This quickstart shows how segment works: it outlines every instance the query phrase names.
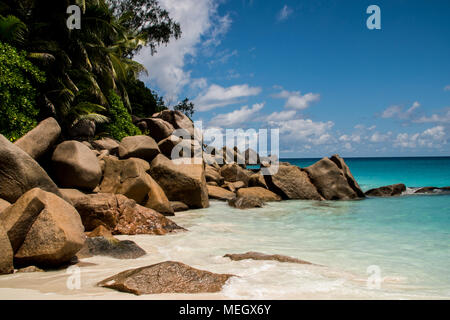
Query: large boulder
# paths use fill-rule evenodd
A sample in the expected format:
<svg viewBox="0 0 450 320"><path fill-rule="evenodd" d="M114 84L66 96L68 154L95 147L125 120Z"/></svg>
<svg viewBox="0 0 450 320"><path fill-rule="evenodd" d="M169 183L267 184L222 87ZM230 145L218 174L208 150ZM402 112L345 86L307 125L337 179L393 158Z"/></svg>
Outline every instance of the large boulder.
<svg viewBox="0 0 450 320"><path fill-rule="evenodd" d="M327 200L349 200L353 199L364 198L365 196L363 192L349 170L343 159L342 159L337 155L335 155L330 158L324 158L312 165L306 168L305 169L311 181L317 189L321 196Z"/></svg>
<svg viewBox="0 0 450 320"><path fill-rule="evenodd" d="M17 202L6 209L0 216L0 223L7 233L14 252L14 265L19 266L35 265L49 267L58 266L68 262L83 246L86 238L79 214L70 204L52 193L46 192L36 187L24 194Z"/></svg>
<svg viewBox="0 0 450 320"><path fill-rule="evenodd" d="M215 182L219 185L221 185L224 183L224 179L219 172L219 170L209 165L206 165L205 168L205 177L207 182Z"/></svg>
<svg viewBox="0 0 450 320"><path fill-rule="evenodd" d="M148 131L150 136L157 142L158 142L168 137L173 133L175 129L172 124L159 118L147 118L145 119L141 119L141 122L143 122L146 124L145 126Z"/></svg>
<svg viewBox="0 0 450 320"><path fill-rule="evenodd" d="M33 158L37 160L47 152L55 144L59 137L61 133L61 129L58 123L54 118L51 117L44 120L38 124L35 128L30 131L25 135L15 142L15 145L19 147L23 150Z"/></svg>
<svg viewBox="0 0 450 320"><path fill-rule="evenodd" d="M250 148L248 148L244 153L245 163L246 165L250 164L251 165L255 165L260 163L260 158L258 153L254 150Z"/></svg>
<svg viewBox="0 0 450 320"><path fill-rule="evenodd" d="M4 136L0 135L0 197L8 202L13 203L28 190L38 187L46 191L52 192L59 196L61 196L57 186L38 163L23 150L6 139Z"/></svg>
<svg viewBox="0 0 450 320"><path fill-rule="evenodd" d="M170 136L162 140L158 143L158 146L162 154L166 156L166 157L170 159L172 151L175 146L182 141L182 139L174 135L170 135Z"/></svg>
<svg viewBox="0 0 450 320"><path fill-rule="evenodd" d="M111 230L113 234L123 234L127 235L144 234L152 234L161 235L178 230L185 230L163 215L151 209L139 205L133 200L121 195L100 193L98 194L92 194L74 201L74 206L78 211L85 227L87 231L91 231L95 229L99 226L103 226Z"/></svg>
<svg viewBox="0 0 450 320"><path fill-rule="evenodd" d="M264 176L260 173L256 173L252 175L251 175L249 179L248 186L251 187L261 187L267 189L268 189Z"/></svg>
<svg viewBox="0 0 450 320"><path fill-rule="evenodd" d="M94 149L99 151L106 150L111 154L114 154L118 152L119 148L119 143L114 139L108 137L104 137L104 138L97 140L91 142L91 144Z"/></svg>
<svg viewBox="0 0 450 320"><path fill-rule="evenodd" d="M0 226L0 274L6 274L13 273L14 271L13 260L13 256L14 254L11 245L10 241L7 234L1 225Z"/></svg>
<svg viewBox="0 0 450 320"><path fill-rule="evenodd" d="M273 175L265 175L264 178L269 189L285 199L294 199L317 200L323 200L316 188L311 182L306 172L302 171L299 167L290 165L279 165L278 172Z"/></svg>
<svg viewBox="0 0 450 320"><path fill-rule="evenodd" d="M262 200L263 202L280 201L283 199L278 195L271 191L264 188L258 187L251 187L249 188L242 188L238 190L237 191L237 196L240 197L255 197Z"/></svg>
<svg viewBox="0 0 450 320"><path fill-rule="evenodd" d="M234 275L228 274L218 274L193 268L183 263L171 261L167 261L149 266L125 271L101 281L98 285L124 292L132 293L137 295L146 294L177 293L194 293L219 292L226 281Z"/></svg>
<svg viewBox="0 0 450 320"><path fill-rule="evenodd" d="M179 111L175 110L164 110L160 112L153 115L152 118L159 118L171 124L174 128L175 129L181 129L191 136L192 137L194 137L194 127L193 123L186 115Z"/></svg>
<svg viewBox="0 0 450 320"><path fill-rule="evenodd" d="M163 214L169 215L173 215L173 210L166 195L162 189L158 184L147 172L150 168L149 163L141 159L133 158L125 160L119 160L113 157L104 157L105 166L103 179L99 187L99 192L106 193L122 194L129 198L134 200L139 204L145 205L146 207L151 208Z"/></svg>
<svg viewBox="0 0 450 320"><path fill-rule="evenodd" d="M227 164L221 167L220 171L220 175L227 181L234 182L239 181L243 181L246 186L248 185L249 180L252 173L242 168L237 164L235 163L230 163L232 164Z"/></svg>
<svg viewBox="0 0 450 320"><path fill-rule="evenodd" d="M94 152L85 145L77 141L65 141L57 146L52 157L52 163L55 176L60 186L68 188L77 188L89 190L93 190L100 182L102 175L102 171L98 160Z"/></svg>
<svg viewBox="0 0 450 320"><path fill-rule="evenodd" d="M1 199L0 200L0 213L11 205L8 201Z"/></svg>
<svg viewBox="0 0 450 320"><path fill-rule="evenodd" d="M208 195L206 184L205 174L202 159L192 159L191 163L183 163L179 161L170 160L160 153L152 162L150 171L151 175L163 189L169 200L174 201L180 201L186 204L191 208L205 208L209 206Z"/></svg>
<svg viewBox="0 0 450 320"><path fill-rule="evenodd" d="M236 197L236 195L232 192L220 187L215 186L207 185L208 193L210 199L214 199L223 200L225 201L230 200Z"/></svg>
<svg viewBox="0 0 450 320"><path fill-rule="evenodd" d="M263 207L264 203L264 201L259 198L250 196L240 196L242 197L237 197L232 199L228 201L228 204L233 207L240 209L244 209L257 208Z"/></svg>
<svg viewBox="0 0 450 320"><path fill-rule="evenodd" d="M136 136L130 136L123 138L119 146L119 156L121 159L125 159L133 157L142 159L151 162L154 158L160 151L154 139L148 136L142 135Z"/></svg>
<svg viewBox="0 0 450 320"><path fill-rule="evenodd" d="M400 195L405 191L406 191L406 187L405 185L400 183L401 184L395 184L372 189L368 190L365 194L366 196L381 197L399 196Z"/></svg>

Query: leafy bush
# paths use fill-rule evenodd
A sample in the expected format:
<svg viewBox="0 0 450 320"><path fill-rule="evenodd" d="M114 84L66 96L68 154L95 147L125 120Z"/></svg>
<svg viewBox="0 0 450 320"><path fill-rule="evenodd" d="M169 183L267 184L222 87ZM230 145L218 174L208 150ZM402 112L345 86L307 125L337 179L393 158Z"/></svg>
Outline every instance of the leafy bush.
<svg viewBox="0 0 450 320"><path fill-rule="evenodd" d="M108 118L109 116L110 122L105 126L106 131L114 138L120 141L127 136L140 135L141 131L132 123L132 119L130 115L125 107L121 98L113 91L111 91L109 96L109 100L110 104Z"/></svg>
<svg viewBox="0 0 450 320"><path fill-rule="evenodd" d="M41 83L45 82L44 73L26 59L26 53L23 51L19 52L13 47L0 41L0 133L13 142L22 136L36 126L39 110L36 106L36 100L37 90L34 88L33 83Z"/></svg>
<svg viewBox="0 0 450 320"><path fill-rule="evenodd" d="M130 99L132 114L138 117L144 118L151 117L155 113L167 109L164 104L163 97L158 96L157 92L154 92L145 86L144 82L137 80L126 82L126 88L128 95Z"/></svg>

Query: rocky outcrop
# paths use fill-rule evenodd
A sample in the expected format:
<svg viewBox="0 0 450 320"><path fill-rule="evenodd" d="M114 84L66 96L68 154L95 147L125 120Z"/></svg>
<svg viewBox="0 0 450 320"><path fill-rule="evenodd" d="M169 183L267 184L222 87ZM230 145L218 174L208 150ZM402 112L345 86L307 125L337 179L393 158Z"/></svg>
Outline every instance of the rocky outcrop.
<svg viewBox="0 0 450 320"><path fill-rule="evenodd" d="M189 207L185 204L183 202L177 201L170 201L170 204L174 212L180 212L189 210Z"/></svg>
<svg viewBox="0 0 450 320"><path fill-rule="evenodd" d="M280 165L276 174L263 176L269 189L280 196L284 199L293 199L316 200L322 200L323 198L318 192L315 186L311 182L306 172L302 171L299 167L290 165Z"/></svg>
<svg viewBox="0 0 450 320"><path fill-rule="evenodd" d="M258 260L263 260L276 261L284 263L286 262L290 263L305 264L313 264L311 263L306 261L291 257L282 255L275 254L273 255L269 255L257 252L245 252L247 253L239 254L227 254L223 257L227 257L234 261L247 260L245 259Z"/></svg>
<svg viewBox="0 0 450 320"><path fill-rule="evenodd" d="M335 155L330 158L324 158L312 165L306 168L305 169L311 181L314 185L321 196L327 200L349 200L362 198L366 197L343 160L337 155Z"/></svg>
<svg viewBox="0 0 450 320"><path fill-rule="evenodd" d="M65 141L57 146L52 157L52 164L55 176L60 186L68 188L77 188L89 190L93 190L99 183L102 176L102 171L98 160L92 150L91 150L85 145L77 141Z"/></svg>
<svg viewBox="0 0 450 320"><path fill-rule="evenodd" d="M38 159L50 150L50 149L57 141L61 133L61 129L57 121L53 118L48 118L38 124L35 128L30 131L25 135L15 142L15 145L19 147L34 159Z"/></svg>
<svg viewBox="0 0 450 320"><path fill-rule="evenodd" d="M137 295L146 294L177 293L194 293L219 292L226 281L234 275L228 274L217 274L206 271L193 268L183 263L171 261L164 262L145 267L138 268L125 271L101 281L98 285L124 292L132 293Z"/></svg>
<svg viewBox="0 0 450 320"><path fill-rule="evenodd" d="M216 199L225 201L230 200L236 197L236 195L234 193L227 190L223 188L215 186L207 185L208 193L210 199Z"/></svg>
<svg viewBox="0 0 450 320"><path fill-rule="evenodd" d="M402 194L402 192L406 191L406 186L403 184L392 184L394 185L383 186L381 187L368 190L365 194L366 196L379 197L384 197L397 196Z"/></svg>
<svg viewBox="0 0 450 320"><path fill-rule="evenodd" d="M13 259L13 252L10 241L7 234L3 228L1 224L0 227L0 274L7 274L12 273L14 272Z"/></svg>
<svg viewBox="0 0 450 320"><path fill-rule="evenodd" d="M159 185L147 172L150 168L150 164L142 159L132 158L125 160L119 160L113 157L107 157L103 159L105 160L104 176L99 188L100 192L107 193L122 194L129 198L134 200L138 203L166 215L173 215L173 211L171 207L168 199L164 191Z"/></svg>
<svg viewBox="0 0 450 320"><path fill-rule="evenodd" d="M172 124L159 118L145 118L147 119L142 119L141 118L140 123L144 122L146 128L149 133L150 136L157 142L158 142L168 137L173 133L175 129Z"/></svg>
<svg viewBox="0 0 450 320"><path fill-rule="evenodd" d="M122 159L135 158L139 158L151 162L160 152L159 148L154 139L148 136L142 135L136 136L131 136L123 138L119 146L119 157Z"/></svg>
<svg viewBox="0 0 450 320"><path fill-rule="evenodd" d="M252 176L252 173L242 168L238 165L235 163L231 163L233 164L227 164L221 167L220 171L220 175L227 181L234 182L239 181L243 181L247 187L251 174Z"/></svg>
<svg viewBox="0 0 450 320"><path fill-rule="evenodd" d="M129 240L125 240L121 241L115 239L100 237L91 237L86 240L85 246L80 251L76 256L80 259L86 258L94 256L106 256L118 259L136 259L145 255L146 255L146 252L134 242Z"/></svg>
<svg viewBox="0 0 450 320"><path fill-rule="evenodd" d="M278 195L267 189L259 187L251 187L249 188L242 188L237 191L237 196L240 197L255 197L263 201L263 202L280 201L283 199Z"/></svg>
<svg viewBox="0 0 450 320"><path fill-rule="evenodd" d="M14 254L14 262L15 266L22 266L33 265L50 267L62 265L70 260L82 247L86 238L79 214L71 205L64 200L51 193L35 188L26 193L0 215L0 223L3 227L8 235Z"/></svg>
<svg viewBox="0 0 450 320"><path fill-rule="evenodd" d="M138 234L151 234L162 235L171 232L184 229L180 227L163 215L151 209L139 205L133 200L119 194L110 194L101 193L89 195L74 202L74 206L78 211L85 227L87 231L91 231L101 225L111 230L113 234L135 235Z"/></svg>
<svg viewBox="0 0 450 320"><path fill-rule="evenodd" d="M11 205L8 201L1 199L0 200L0 213Z"/></svg>
<svg viewBox="0 0 450 320"><path fill-rule="evenodd" d="M115 154L118 153L119 147L119 142L114 139L106 137L101 139L93 141L92 142L91 144L94 149L99 151L106 150L111 154Z"/></svg>
<svg viewBox="0 0 450 320"><path fill-rule="evenodd" d="M194 137L194 128L193 123L186 115L179 111L175 110L164 110L160 112L153 115L152 118L159 118L171 124L174 128L175 129L181 129L183 130L192 137Z"/></svg>
<svg viewBox="0 0 450 320"><path fill-rule="evenodd" d="M37 162L26 153L22 149L8 141L4 136L0 135L0 197L8 202L13 203L22 195L29 190L37 187L56 194L56 195L61 196L57 186Z"/></svg>
<svg viewBox="0 0 450 320"><path fill-rule="evenodd" d="M257 208L263 207L264 203L261 199L254 197L244 196L240 196L242 197L237 197L228 201L228 204L233 207L240 209L244 209Z"/></svg>
<svg viewBox="0 0 450 320"><path fill-rule="evenodd" d="M186 204L191 208L204 208L209 206L208 195L206 184L205 174L202 159L193 159L192 163L186 164L172 160L170 160L160 153L152 162L150 171L151 175L163 189L169 200L174 201L180 201ZM198 164L197 165L196 160L200 160Z"/></svg>

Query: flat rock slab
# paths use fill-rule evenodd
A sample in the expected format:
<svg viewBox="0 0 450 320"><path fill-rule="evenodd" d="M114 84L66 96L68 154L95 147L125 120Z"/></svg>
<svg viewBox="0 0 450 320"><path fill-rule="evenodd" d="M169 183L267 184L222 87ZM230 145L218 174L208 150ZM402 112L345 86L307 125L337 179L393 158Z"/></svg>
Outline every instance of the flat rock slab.
<svg viewBox="0 0 450 320"><path fill-rule="evenodd" d="M402 194L402 192L406 191L406 187L405 185L400 183L401 184L396 184L390 185L368 190L365 194L367 196L381 197L385 197L398 196Z"/></svg>
<svg viewBox="0 0 450 320"><path fill-rule="evenodd" d="M81 259L99 255L100 256L105 256L112 257L118 259L136 259L145 255L146 251L139 247L135 242L128 240L119 241L119 240L112 238L107 239L103 237L93 237L87 239L85 245L82 249L76 256Z"/></svg>
<svg viewBox="0 0 450 320"><path fill-rule="evenodd" d="M166 261L154 265L128 270L108 278L98 283L99 286L114 289L123 292L133 293L137 295L146 294L177 293L206 293L219 292L227 280L234 275L228 274L218 274L194 268L180 262Z"/></svg>
<svg viewBox="0 0 450 320"><path fill-rule="evenodd" d="M237 261L249 259L256 260L271 260L281 262L295 263L300 264L304 264L313 265L313 263L295 258L287 256L275 254L273 255L269 255L257 252L246 252L248 253L238 254L228 254L224 255L224 257L228 257L232 260Z"/></svg>

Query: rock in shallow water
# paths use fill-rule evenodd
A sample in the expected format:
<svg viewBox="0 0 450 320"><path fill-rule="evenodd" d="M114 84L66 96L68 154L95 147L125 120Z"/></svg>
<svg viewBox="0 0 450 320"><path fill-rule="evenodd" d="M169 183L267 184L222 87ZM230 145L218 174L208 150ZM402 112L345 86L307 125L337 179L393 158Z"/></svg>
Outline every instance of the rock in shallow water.
<svg viewBox="0 0 450 320"><path fill-rule="evenodd" d="M281 197L271 191L264 188L258 187L252 187L248 188L242 188L237 191L237 196L240 197L246 196L255 197L265 202L277 201L281 201Z"/></svg>
<svg viewBox="0 0 450 320"><path fill-rule="evenodd" d="M129 240L125 240L121 241L117 239L113 238L108 239L103 237L91 237L86 240L85 246L78 252L77 257L81 259L99 255L100 256L105 256L112 257L118 259L136 259L146 254L146 252L134 242Z"/></svg>
<svg viewBox="0 0 450 320"><path fill-rule="evenodd" d="M138 295L145 294L178 293L208 293L220 291L227 280L234 275L228 274L218 274L193 268L183 263L171 261L167 261L149 266L125 271L104 280L98 283L99 286L115 289L119 291L131 293Z"/></svg>
<svg viewBox="0 0 450 320"><path fill-rule="evenodd" d="M243 209L258 208L263 207L264 203L263 200L260 199L256 197L248 196L242 196L229 200L228 203L231 206L239 209Z"/></svg>
<svg viewBox="0 0 450 320"><path fill-rule="evenodd" d="M394 185L383 186L381 187L368 190L365 194L367 196L380 197L384 197L397 196L402 194L402 192L406 191L406 186L403 184L392 184Z"/></svg>
<svg viewBox="0 0 450 320"><path fill-rule="evenodd" d="M280 262L285 262L301 264L312 264L310 262L291 257L282 255L275 254L273 255L269 255L257 252L246 252L248 253L238 254L227 254L223 257L227 257L234 261L238 261L247 259L258 260L272 260Z"/></svg>

